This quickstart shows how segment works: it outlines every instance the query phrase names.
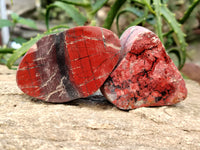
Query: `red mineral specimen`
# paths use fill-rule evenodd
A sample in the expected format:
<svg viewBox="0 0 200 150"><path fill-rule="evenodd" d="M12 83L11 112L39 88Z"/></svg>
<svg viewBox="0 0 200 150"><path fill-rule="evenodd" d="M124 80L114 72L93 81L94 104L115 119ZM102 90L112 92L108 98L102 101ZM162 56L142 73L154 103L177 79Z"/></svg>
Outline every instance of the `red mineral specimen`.
<svg viewBox="0 0 200 150"><path fill-rule="evenodd" d="M131 27L124 32L120 39L121 41L122 50L125 56L121 61L101 88L103 95L111 102L120 109L128 110L140 107L153 106L173 105L185 99L187 95L187 91L184 80L176 67L170 58L166 53L164 48L161 42L157 36L152 32L142 27L137 26Z"/></svg>
<svg viewBox="0 0 200 150"><path fill-rule="evenodd" d="M86 97L92 94L99 89L101 85L105 82L111 72L114 68L118 61L121 56L120 52L121 48L120 45L120 41L116 35L109 30L98 27L92 27L87 26L83 27L78 27L70 29L59 34L50 35L42 38L36 44L32 46L23 58L19 66L17 73L17 83L19 88L25 93L31 96L45 101L52 102L65 102L82 97Z"/></svg>

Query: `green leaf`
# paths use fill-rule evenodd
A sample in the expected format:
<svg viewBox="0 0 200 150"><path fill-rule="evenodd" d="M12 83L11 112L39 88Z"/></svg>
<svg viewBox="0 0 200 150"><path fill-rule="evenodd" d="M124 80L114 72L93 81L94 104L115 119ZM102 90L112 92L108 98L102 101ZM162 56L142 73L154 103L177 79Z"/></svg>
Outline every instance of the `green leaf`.
<svg viewBox="0 0 200 150"><path fill-rule="evenodd" d="M27 42L27 40L21 37L16 37L18 38L13 38L13 42L14 41L17 43L22 44L26 42Z"/></svg>
<svg viewBox="0 0 200 150"><path fill-rule="evenodd" d="M153 3L155 8L156 22L155 29L156 33L160 39L163 44L163 40L162 25L161 10L160 9L161 4L160 0L154 0Z"/></svg>
<svg viewBox="0 0 200 150"><path fill-rule="evenodd" d="M11 69L11 68L17 59L26 53L31 46L35 44L38 40L45 36L52 34L54 34L59 32L61 31L56 30L58 31L52 31L46 32L42 34L37 35L35 38L33 38L27 42L23 44L21 48L17 49L12 55L7 62L7 67Z"/></svg>
<svg viewBox="0 0 200 150"><path fill-rule="evenodd" d="M90 6L90 2L89 4L88 0L58 0L60 1L68 4L72 4L77 6L88 7Z"/></svg>
<svg viewBox="0 0 200 150"><path fill-rule="evenodd" d="M34 29L37 29L37 27L34 21L30 19L21 18L21 16L18 21L18 23L21 23L19 24L25 25Z"/></svg>
<svg viewBox="0 0 200 150"><path fill-rule="evenodd" d="M200 0L194 0L193 3L192 3L184 14L184 15L179 21L179 23L183 24L184 23L185 23L191 14L195 7L199 4ZM173 30L170 30L170 31L164 34L163 36L169 36L172 32L173 34Z"/></svg>
<svg viewBox="0 0 200 150"><path fill-rule="evenodd" d="M50 10L55 7L58 7L64 10L65 10L65 11L77 24L78 25L84 25L87 20L87 18L83 15L81 13L77 8L72 5L68 4L67 4L63 2L55 1L57 2L53 2L55 3L49 5L46 10L46 15L45 20L46 18L46 25L48 30L49 28L49 20Z"/></svg>
<svg viewBox="0 0 200 150"><path fill-rule="evenodd" d="M181 65L181 53L179 49L177 48L174 48L167 50L167 52L172 60L173 60L174 64L178 67L177 68Z"/></svg>
<svg viewBox="0 0 200 150"><path fill-rule="evenodd" d="M156 21L154 15L152 14L148 14L148 18L147 16L146 20L150 25L155 25Z"/></svg>
<svg viewBox="0 0 200 150"><path fill-rule="evenodd" d="M108 0L90 0L91 2L92 10L92 14L94 14L106 4Z"/></svg>
<svg viewBox="0 0 200 150"><path fill-rule="evenodd" d="M178 21L182 24L185 23L185 22L189 17L194 9L200 2L200 0L194 0L193 3L192 3L184 14L184 16Z"/></svg>
<svg viewBox="0 0 200 150"><path fill-rule="evenodd" d="M180 69L182 68L185 62L186 58L186 48L187 44L185 40L185 35L181 29L181 26L176 19L174 14L172 14L172 12L168 9L166 5L161 5L161 13L164 18L168 23L174 32L177 38L177 40L175 39L176 42L179 47L180 47L181 53L180 55L181 61L179 68Z"/></svg>
<svg viewBox="0 0 200 150"><path fill-rule="evenodd" d="M145 2L144 12L144 16L143 14L144 20L142 23L142 26L146 25L145 24L146 19L148 15L149 9L147 5L150 5L150 0L145 0L146 4Z"/></svg>
<svg viewBox="0 0 200 150"><path fill-rule="evenodd" d="M107 29L110 29L114 19L117 14L117 13L121 7L126 1L127 0L116 0L114 4L112 6L109 12L108 13L107 17L104 23L103 27Z"/></svg>
<svg viewBox="0 0 200 150"><path fill-rule="evenodd" d="M50 30L52 31L63 28L66 29L68 29L70 27L66 25L59 25L52 27Z"/></svg>
<svg viewBox="0 0 200 150"><path fill-rule="evenodd" d="M4 19L0 19L0 28L8 26L6 27L9 27L14 25L10 20Z"/></svg>
<svg viewBox="0 0 200 150"><path fill-rule="evenodd" d="M37 29L37 27L34 21L30 19L28 19L21 17L15 13L12 13L11 15L11 19L12 18L14 23L18 23L24 25L25 25L31 28Z"/></svg>
<svg viewBox="0 0 200 150"><path fill-rule="evenodd" d="M142 17L144 15L144 11L139 9L140 8L134 7L128 7L124 9L118 13L118 17L121 13L122 14L126 12L128 12L132 13L138 17Z"/></svg>
<svg viewBox="0 0 200 150"><path fill-rule="evenodd" d="M139 4L144 5L144 4L143 0L130 0L131 2L135 2Z"/></svg>
<svg viewBox="0 0 200 150"><path fill-rule="evenodd" d="M15 23L15 20L17 22L19 18L19 15L15 13L13 13L12 12L11 17Z"/></svg>
<svg viewBox="0 0 200 150"><path fill-rule="evenodd" d="M135 14L135 15L140 17L143 16L143 12L138 9L134 7L130 8L128 8L130 7L126 8L119 12L116 17L116 22L118 34L121 34L119 27L119 17L123 14L129 12Z"/></svg>
<svg viewBox="0 0 200 150"><path fill-rule="evenodd" d="M143 20L144 22L146 18L142 16L142 17L136 19L128 26L131 27L129 26L134 26L139 24L143 22Z"/></svg>
<svg viewBox="0 0 200 150"><path fill-rule="evenodd" d="M150 4L150 1L148 0L142 0L142 1L149 10L151 13L155 14L155 12L152 8Z"/></svg>
<svg viewBox="0 0 200 150"><path fill-rule="evenodd" d="M139 9L136 7L129 7L127 8L126 8L119 12L116 17L116 22L118 33L118 34L122 34L120 33L119 24L119 18L122 14L127 13L131 13L137 16L138 18L133 21L128 27L132 26L137 25L143 22L143 21L147 21L148 23L153 24L155 23L154 18L152 14L148 14L144 13L144 11ZM149 16L146 16L147 15Z"/></svg>

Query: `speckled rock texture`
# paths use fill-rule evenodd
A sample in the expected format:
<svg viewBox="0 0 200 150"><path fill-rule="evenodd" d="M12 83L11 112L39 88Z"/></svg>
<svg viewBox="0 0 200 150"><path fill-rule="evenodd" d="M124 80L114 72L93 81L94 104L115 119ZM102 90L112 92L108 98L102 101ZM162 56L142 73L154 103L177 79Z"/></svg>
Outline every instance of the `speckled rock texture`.
<svg viewBox="0 0 200 150"><path fill-rule="evenodd" d="M172 106L154 107L145 107L127 111L121 111L108 102L106 99L99 95L88 97L90 98L80 99L63 104L52 104L34 99L21 92L17 86L15 77L17 72L8 69L4 66L0 65L0 150L28 150L32 149L43 150L92 150L130 150L134 149L147 150L200 150L200 144L200 88L199 84L190 80L186 80L186 86L188 90L188 96L186 100Z"/></svg>
<svg viewBox="0 0 200 150"><path fill-rule="evenodd" d="M120 53L121 47L119 38L111 31L103 28L97 27L83 26L81 27L76 27L57 34L46 36L39 40L36 44L32 46L23 58L19 66L17 74L17 82L19 87L22 91L30 96L49 102L57 102L55 103L66 102L75 99L85 97L91 95L99 89L108 77L116 65L120 57Z"/></svg>
<svg viewBox="0 0 200 150"><path fill-rule="evenodd" d="M185 83L180 73L170 58L166 53L164 47L158 37L154 33L147 29L143 27L138 26L134 26L129 28L124 32L120 38L122 50L125 55L122 60L111 74L101 89L102 92L105 97L118 108L126 110L142 107L151 106L157 106L172 105L177 103L185 99L187 95L187 90L185 86Z"/></svg>

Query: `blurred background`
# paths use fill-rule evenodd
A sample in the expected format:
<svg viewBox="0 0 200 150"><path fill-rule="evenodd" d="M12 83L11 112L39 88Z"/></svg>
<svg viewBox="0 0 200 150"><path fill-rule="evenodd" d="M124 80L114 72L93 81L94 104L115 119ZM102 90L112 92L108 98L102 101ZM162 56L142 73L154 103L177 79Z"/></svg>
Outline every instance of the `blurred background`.
<svg viewBox="0 0 200 150"><path fill-rule="evenodd" d="M192 79L200 83L200 5L199 0L162 0L160 1L164 6L156 9L156 5L154 1L146 0L146 5L144 6L140 0L135 1L133 0L121 0L121 2L116 0L59 0L0 0L1 7L0 18L1 16L0 25L0 64L6 65L11 68L8 63L12 61L8 60L15 57L13 55L19 48L19 52L23 48L23 44L29 42L30 40L38 35L53 31L52 27L57 29L64 28L64 29L74 27L80 25L93 25L108 28L120 36L125 29L131 25L141 25L157 33L163 38L163 42L170 56L181 71L184 77ZM165 18L167 15L164 3L171 12L175 14L175 18ZM184 15L190 8L191 10L189 17L183 22L181 22ZM181 45L181 39L183 34L185 34L184 39L187 44L184 49ZM185 50L186 61L183 60L184 54L180 53L179 46L181 51ZM160 27L161 27L162 35L160 35L159 32L159 21L161 22ZM12 59L16 67L20 60L18 58L16 62ZM161 18L157 13L159 9L162 14ZM178 27L175 21L176 21L182 25ZM112 9L114 13L114 16L110 13ZM171 54L170 52L174 52L175 55ZM170 33L171 29L175 31ZM22 51L20 55L24 55ZM173 34L177 32L179 34ZM182 63L185 66L181 66ZM61 2L65 1L65 3Z"/></svg>

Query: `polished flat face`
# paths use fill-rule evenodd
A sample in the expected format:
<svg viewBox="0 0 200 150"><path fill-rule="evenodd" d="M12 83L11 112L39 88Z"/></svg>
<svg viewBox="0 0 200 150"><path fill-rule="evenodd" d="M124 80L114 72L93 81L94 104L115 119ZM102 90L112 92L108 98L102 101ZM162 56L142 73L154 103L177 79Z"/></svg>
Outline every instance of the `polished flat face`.
<svg viewBox="0 0 200 150"><path fill-rule="evenodd" d="M110 76L101 88L103 95L112 103L117 107L121 109L127 110L136 108L140 107L151 106L157 106L170 105L175 104L185 99L187 95L187 91L184 80L176 67L170 58L166 53L164 48L161 42L157 36L152 32L142 27L137 26L131 27L124 32L120 39L121 43L122 49L124 56L122 60L111 74Z"/></svg>
<svg viewBox="0 0 200 150"><path fill-rule="evenodd" d="M107 78L121 57L121 49L120 42L117 36L109 30L98 27L90 27L86 26L84 27L78 27L70 29L59 34L51 35L44 37L31 47L24 57L19 66L17 73L17 83L20 89L25 93L31 96L45 101L52 102L66 102L75 99L88 96L92 94L97 91Z"/></svg>

